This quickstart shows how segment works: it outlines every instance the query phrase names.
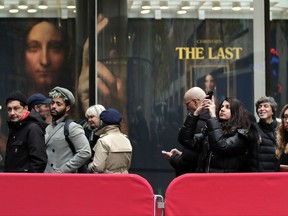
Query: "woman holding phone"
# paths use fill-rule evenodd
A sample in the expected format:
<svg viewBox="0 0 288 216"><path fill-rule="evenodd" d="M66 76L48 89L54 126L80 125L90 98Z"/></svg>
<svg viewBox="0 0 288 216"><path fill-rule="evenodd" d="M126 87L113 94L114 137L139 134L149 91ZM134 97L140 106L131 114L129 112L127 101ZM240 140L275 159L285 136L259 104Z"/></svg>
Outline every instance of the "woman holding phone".
<svg viewBox="0 0 288 216"><path fill-rule="evenodd" d="M178 141L185 147L199 153L199 157L196 172L211 172L215 173L238 172L242 172L248 169L245 161L251 140L248 142L250 123L246 110L241 102L235 98L227 97L220 103L218 110L216 110L214 99L210 100L209 98L204 99L201 104L190 117L190 119L186 120L179 132ZM206 128L200 133L196 134L195 130L199 116L204 110L208 110L211 118L206 121Z"/></svg>

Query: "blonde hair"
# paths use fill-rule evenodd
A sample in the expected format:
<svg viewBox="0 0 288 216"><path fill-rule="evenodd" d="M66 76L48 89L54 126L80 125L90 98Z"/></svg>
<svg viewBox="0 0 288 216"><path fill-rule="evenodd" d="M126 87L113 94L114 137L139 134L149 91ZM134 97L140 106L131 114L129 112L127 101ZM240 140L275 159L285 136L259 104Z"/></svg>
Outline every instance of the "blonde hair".
<svg viewBox="0 0 288 216"><path fill-rule="evenodd" d="M103 112L105 110L106 110L104 106L99 104L91 106L86 110L85 115L85 117L88 118L90 116L94 116L99 117L102 111Z"/></svg>

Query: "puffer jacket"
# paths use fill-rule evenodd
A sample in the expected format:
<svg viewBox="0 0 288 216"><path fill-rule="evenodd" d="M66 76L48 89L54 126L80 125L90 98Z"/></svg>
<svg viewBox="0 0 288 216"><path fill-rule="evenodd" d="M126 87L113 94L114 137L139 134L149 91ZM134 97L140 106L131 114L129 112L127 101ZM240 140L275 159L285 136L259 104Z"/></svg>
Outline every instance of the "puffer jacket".
<svg viewBox="0 0 288 216"><path fill-rule="evenodd" d="M276 119L275 118L271 124L269 124L265 123L260 120L258 123L259 128L258 126L260 136L259 153L259 171L262 172L273 172L278 171L278 160L277 160L275 152L277 144L276 139L276 132L277 126L278 124Z"/></svg>
<svg viewBox="0 0 288 216"><path fill-rule="evenodd" d="M242 172L244 168L243 167L245 164L245 159L248 149L247 135L248 131L245 129L235 129L235 133L231 136L226 137L223 133L221 126L219 122L216 118L212 118L207 121L207 126L206 130L201 133L195 134L196 125L197 125L198 118L192 115L191 118L185 121L185 122L179 133L178 140L183 146L188 148L194 151L199 152L199 157L196 172L215 172L219 173L230 172Z"/></svg>

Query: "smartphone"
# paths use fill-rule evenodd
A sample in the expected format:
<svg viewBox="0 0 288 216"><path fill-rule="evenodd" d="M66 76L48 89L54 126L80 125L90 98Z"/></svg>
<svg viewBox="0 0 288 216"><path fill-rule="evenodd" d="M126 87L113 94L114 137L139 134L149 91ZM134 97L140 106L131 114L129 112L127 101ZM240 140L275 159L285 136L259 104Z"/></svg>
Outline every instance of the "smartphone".
<svg viewBox="0 0 288 216"><path fill-rule="evenodd" d="M207 95L209 96L207 98L211 100L214 93L213 91L208 91Z"/></svg>

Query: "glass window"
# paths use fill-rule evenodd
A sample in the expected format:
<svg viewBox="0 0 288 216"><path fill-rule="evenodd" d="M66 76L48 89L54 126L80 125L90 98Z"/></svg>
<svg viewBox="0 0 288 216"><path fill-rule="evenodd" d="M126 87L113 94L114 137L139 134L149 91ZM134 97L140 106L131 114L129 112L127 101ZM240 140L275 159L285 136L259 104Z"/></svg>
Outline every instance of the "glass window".
<svg viewBox="0 0 288 216"><path fill-rule="evenodd" d="M57 85L68 88L75 93L77 105L72 114L73 118L79 122L83 120L86 109L95 103L101 104L108 108L112 107L118 109L123 115L122 132L128 134L133 146L133 156L131 172L139 174L148 179L156 194L164 194L167 186L175 176L175 171L161 153L161 150L169 151L173 148L183 149L177 141L178 129L183 124L187 111L183 99L184 93L193 86L198 86L207 92L213 89L216 102L220 103L226 96L236 97L242 101L250 112L254 112L254 95L265 95L264 89L277 100L279 107L283 106L287 100L285 81L287 81L287 62L285 58L287 54L287 0L270 0L269 46L271 63L268 70L262 57L266 46L257 43L265 34L255 36L255 32L265 32L254 20L264 23L262 7L265 1L239 0L211 1L213 0L185 1L174 0L158 1L126 0L70 1L35 1L24 9L18 8L18 0L5 0L4 9L0 7L1 45L0 72L1 124L0 149L3 157L7 135L5 99L9 92L18 89L22 91L28 96L36 92L41 92L47 95L50 89ZM39 9L40 2L47 3L47 9ZM255 81L255 72L259 70L258 76ZM14 14L8 11L14 8ZM260 62L255 61L259 56Z"/></svg>

